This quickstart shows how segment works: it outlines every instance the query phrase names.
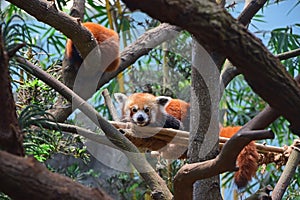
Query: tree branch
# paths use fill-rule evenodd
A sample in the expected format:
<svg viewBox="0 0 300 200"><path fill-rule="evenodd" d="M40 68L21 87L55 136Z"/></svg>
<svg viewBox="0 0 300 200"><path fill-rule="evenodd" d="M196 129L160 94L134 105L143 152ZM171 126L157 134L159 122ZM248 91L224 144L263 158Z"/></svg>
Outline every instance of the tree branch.
<svg viewBox="0 0 300 200"><path fill-rule="evenodd" d="M220 83L222 83L225 89L227 86L231 81L234 78L238 75L241 74L238 69L231 64L231 65L226 65L226 68L222 71L221 76ZM298 49L297 49L289 51L279 54L275 55L279 60L284 60L295 57L300 55L300 48Z"/></svg>
<svg viewBox="0 0 300 200"><path fill-rule="evenodd" d="M14 199L20 200L27 199L38 200L43 199L47 200L54 199L72 199L76 200L91 199L99 199L110 200L111 198L101 190L99 188L95 189L86 187L78 183L67 177L57 174L51 172L42 164L37 161L33 158L25 158L12 155L3 151L0 151L0 178L1 182L0 187L0 191L4 192Z"/></svg>
<svg viewBox="0 0 300 200"><path fill-rule="evenodd" d="M54 89L58 92L69 101L73 103L74 108L78 108L100 128L102 129L108 139L115 145L122 150L123 154L124 153L139 172L152 191L152 195L160 198L171 199L172 195L163 179L157 174L149 164L145 158L133 144L122 134L107 121L90 105L86 102L80 97L67 87L57 80L42 70L38 67L34 65L22 58L18 57L17 60L25 70L34 75Z"/></svg>
<svg viewBox="0 0 300 200"><path fill-rule="evenodd" d="M262 42L249 32L226 12L226 11L210 1L200 0L196 1L176 0L178 1L162 0L146 0L142 1L134 0L123 0L130 9L140 9L148 14L152 17L181 27L192 33L199 42L205 46L211 46L210 50L214 50L227 57L243 74L245 78L254 91L259 95L288 120L291 124L291 130L296 134L300 134L300 103L300 86L292 79L278 59L273 56L262 43ZM248 61L251 57L251 62Z"/></svg>
<svg viewBox="0 0 300 200"><path fill-rule="evenodd" d="M299 140L295 140L293 144L291 155L290 155L284 170L279 179L272 193L272 200L281 200L286 189L289 185L291 180L295 173L296 169L299 164L300 160L300 140L298 139Z"/></svg>
<svg viewBox="0 0 300 200"><path fill-rule="evenodd" d="M236 171L236 159L241 150L248 144L253 140L272 138L275 136L271 131L239 132L239 133L234 135L230 140L226 143L221 152L216 158L206 161L198 163L186 164L179 170L174 178L174 199L192 199L192 188L194 182L200 179L203 179L211 177L227 171ZM191 196L186 196L187 193Z"/></svg>
<svg viewBox="0 0 300 200"><path fill-rule="evenodd" d="M145 55L154 48L159 45L163 42L170 40L171 40L177 36L181 30L181 28L165 23L161 23L158 27L151 29L146 32L141 36L133 43L125 48L122 52L120 56L121 60L121 63L119 67L115 72L109 73L105 73L103 77L102 76L99 82L98 87L99 88L101 87L115 77L121 72L128 68L131 65L139 58L144 55Z"/></svg>
<svg viewBox="0 0 300 200"><path fill-rule="evenodd" d="M281 60L285 60L290 58L295 57L300 55L300 48L297 49L296 49L286 52L282 53L277 55L276 57Z"/></svg>
<svg viewBox="0 0 300 200"><path fill-rule="evenodd" d="M102 93L103 98L104 96L105 103L114 121L120 121L120 120L117 113L116 109L113 104L108 90L106 89L104 89Z"/></svg>
<svg viewBox="0 0 300 200"><path fill-rule="evenodd" d="M153 136L153 138L167 142L168 141L176 136L171 143L177 145L175 147L182 146L187 148L188 144L189 133L184 131L170 129L164 128L147 127L143 127L134 131L139 131L146 136L150 137ZM113 148L119 149L114 145L104 136L81 127L73 125L61 123L57 123L46 121L48 122L39 122L44 128L52 130L58 130L81 135L82 136L100 144L106 145ZM272 154L276 155L285 153L286 149L281 147L277 147L256 143L256 147L257 151L267 157L265 154ZM126 123L110 121L113 126L119 129L124 129L126 133L131 131L135 127L130 123ZM220 142L219 147L223 148L224 144L230 139L228 138L220 137ZM268 163L264 160L261 160L260 163L268 164L269 163L274 161L277 165L277 160L272 159L268 157L267 160L269 161ZM144 144L144 146L141 145L142 148L145 148L149 144ZM154 133L158 133L154 135Z"/></svg>
<svg viewBox="0 0 300 200"><path fill-rule="evenodd" d="M38 20L43 22L51 26L60 31L69 38L71 39L81 54L82 57L84 58L94 49L98 46L96 41L93 37L91 33L84 27L80 25L78 19L71 17L63 12L59 11L51 1L41 0L25 0L27 1L19 0L7 0L28 13L33 16Z"/></svg>
<svg viewBox="0 0 300 200"><path fill-rule="evenodd" d="M267 0L256 0L249 2L249 3L246 7L238 17L237 20L242 24L245 26L246 26L250 23L252 19L259 10L263 7Z"/></svg>

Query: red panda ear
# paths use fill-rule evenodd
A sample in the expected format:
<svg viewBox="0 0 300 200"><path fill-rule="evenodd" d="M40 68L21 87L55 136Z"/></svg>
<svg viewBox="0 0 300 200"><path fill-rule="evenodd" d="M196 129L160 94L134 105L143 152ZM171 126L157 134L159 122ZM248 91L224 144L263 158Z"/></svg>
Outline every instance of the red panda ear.
<svg viewBox="0 0 300 200"><path fill-rule="evenodd" d="M114 96L116 100L119 104L123 104L127 101L128 97L124 94L120 93L115 93Z"/></svg>
<svg viewBox="0 0 300 200"><path fill-rule="evenodd" d="M156 96L156 101L158 105L164 106L169 102L170 102L172 98L170 97L162 96L158 96L157 98Z"/></svg>

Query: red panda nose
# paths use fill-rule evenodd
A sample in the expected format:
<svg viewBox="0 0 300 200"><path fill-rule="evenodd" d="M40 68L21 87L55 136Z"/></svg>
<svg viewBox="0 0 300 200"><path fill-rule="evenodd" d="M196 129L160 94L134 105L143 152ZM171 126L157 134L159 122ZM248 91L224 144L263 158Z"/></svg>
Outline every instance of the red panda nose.
<svg viewBox="0 0 300 200"><path fill-rule="evenodd" d="M146 119L141 115L140 114L137 118L138 123L139 122L142 122Z"/></svg>

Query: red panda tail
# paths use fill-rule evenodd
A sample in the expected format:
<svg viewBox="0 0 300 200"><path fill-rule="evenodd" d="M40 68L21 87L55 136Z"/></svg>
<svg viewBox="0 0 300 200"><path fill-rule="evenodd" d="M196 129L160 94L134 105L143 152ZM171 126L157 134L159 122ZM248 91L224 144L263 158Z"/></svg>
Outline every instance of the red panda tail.
<svg viewBox="0 0 300 200"><path fill-rule="evenodd" d="M240 153L237 159L237 163L239 167L239 170L235 173L234 178L234 180L238 188L242 188L246 186L247 184L256 173L258 167L257 163L259 158L259 155L256 148L254 141L252 141L246 146L244 148Z"/></svg>
<svg viewBox="0 0 300 200"><path fill-rule="evenodd" d="M246 146L244 148L240 153L237 158L237 165L239 166L239 170L235 173L234 178L234 180L238 188L242 188L246 186L247 184L256 173L258 167L257 164L259 157L254 141L252 141ZM241 127L240 126L237 126L233 127L222 127L220 131L220 136L229 138L235 134Z"/></svg>

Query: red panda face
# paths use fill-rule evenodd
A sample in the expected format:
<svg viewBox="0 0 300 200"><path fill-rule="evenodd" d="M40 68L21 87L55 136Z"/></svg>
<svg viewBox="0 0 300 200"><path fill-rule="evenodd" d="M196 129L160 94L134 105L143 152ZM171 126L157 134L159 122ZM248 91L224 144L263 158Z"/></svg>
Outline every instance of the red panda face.
<svg viewBox="0 0 300 200"><path fill-rule="evenodd" d="M130 117L132 122L140 126L145 126L149 124L153 115L155 115L155 111L151 109L152 108L147 105L143 105L145 106L140 107L136 104L135 104L130 107Z"/></svg>
<svg viewBox="0 0 300 200"><path fill-rule="evenodd" d="M119 93L115 93L115 97L119 103L122 107L122 116L124 121L130 121L137 125L142 126L148 126L146 125L157 123L158 120L163 120L162 114L165 113L164 108L165 104L169 101L169 97L155 97L154 95L147 93L135 93L127 97L126 95Z"/></svg>
<svg viewBox="0 0 300 200"><path fill-rule="evenodd" d="M140 126L145 126L156 121L157 111L158 113L158 107L159 107L156 102L156 98L154 95L145 93L136 93L130 96L129 96L124 106L124 109L125 117L129 117L130 121Z"/></svg>

